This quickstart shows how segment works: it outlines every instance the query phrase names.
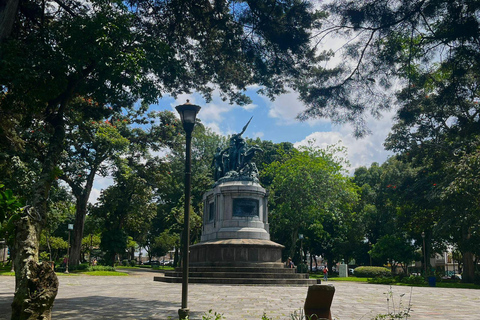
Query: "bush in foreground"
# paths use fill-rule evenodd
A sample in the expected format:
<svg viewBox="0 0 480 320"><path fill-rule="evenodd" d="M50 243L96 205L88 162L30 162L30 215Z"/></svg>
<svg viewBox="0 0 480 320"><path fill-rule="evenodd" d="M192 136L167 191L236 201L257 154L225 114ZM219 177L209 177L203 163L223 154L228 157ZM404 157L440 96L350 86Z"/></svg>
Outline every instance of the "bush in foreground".
<svg viewBox="0 0 480 320"><path fill-rule="evenodd" d="M382 267L378 267L365 266L361 267L358 267L354 269L354 275L357 277L364 278L387 277L391 276L391 272L389 269Z"/></svg>
<svg viewBox="0 0 480 320"><path fill-rule="evenodd" d="M115 271L115 268L111 266L107 266L98 265L94 266L89 266L87 269L87 271Z"/></svg>

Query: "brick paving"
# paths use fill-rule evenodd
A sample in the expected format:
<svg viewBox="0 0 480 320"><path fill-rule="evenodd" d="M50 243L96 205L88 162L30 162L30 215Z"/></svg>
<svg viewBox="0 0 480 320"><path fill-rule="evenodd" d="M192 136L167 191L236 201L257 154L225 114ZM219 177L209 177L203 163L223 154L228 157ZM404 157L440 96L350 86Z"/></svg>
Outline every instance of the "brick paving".
<svg viewBox="0 0 480 320"><path fill-rule="evenodd" d="M60 286L53 310L53 319L69 320L104 319L178 319L177 311L180 307L181 295L181 284L172 284L153 281L154 273L146 271L131 271L131 276L119 277L87 276L59 276ZM400 303L406 308L411 300L411 319L458 319L467 320L480 319L480 290L435 288L374 285L363 283L327 281L329 285L335 285L336 291L332 306L333 319L344 320L369 320L381 313L387 313L387 294L391 289L397 310ZM203 314L211 309L224 315L227 320L261 320L264 311L269 318L277 320L291 319L290 314L302 308L308 287L233 286L226 285L189 284L189 306L191 313L191 319L201 319ZM14 290L14 276L0 276L0 320L10 319L10 306Z"/></svg>

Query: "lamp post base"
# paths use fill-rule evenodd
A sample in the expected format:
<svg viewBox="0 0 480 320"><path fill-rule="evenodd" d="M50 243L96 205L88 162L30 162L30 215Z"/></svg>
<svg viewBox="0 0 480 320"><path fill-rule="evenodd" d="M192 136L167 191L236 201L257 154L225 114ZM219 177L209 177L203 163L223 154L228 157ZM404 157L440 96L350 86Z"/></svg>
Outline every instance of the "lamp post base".
<svg viewBox="0 0 480 320"><path fill-rule="evenodd" d="M187 318L189 315L189 309L187 308L182 308L178 310L179 318L179 320L183 320L187 319Z"/></svg>

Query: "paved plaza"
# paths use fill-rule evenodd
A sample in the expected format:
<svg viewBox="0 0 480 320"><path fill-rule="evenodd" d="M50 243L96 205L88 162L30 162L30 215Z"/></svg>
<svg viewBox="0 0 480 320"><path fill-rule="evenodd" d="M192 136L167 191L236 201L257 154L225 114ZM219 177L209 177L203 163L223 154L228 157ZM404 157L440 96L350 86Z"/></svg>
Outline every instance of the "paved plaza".
<svg viewBox="0 0 480 320"><path fill-rule="evenodd" d="M130 276L118 277L92 276L59 276L60 286L53 310L53 319L63 320L104 319L176 319L181 299L181 284L172 284L152 281L155 274L149 270L142 271L129 271ZM387 313L387 294L391 289L396 308L401 303L405 308L411 298L412 311L410 319L480 319L480 290L435 288L374 285L363 283L329 281L336 289L332 307L333 319L348 320L373 319L378 313ZM307 293L307 287L237 286L223 285L189 284L189 307L191 311L191 319L201 319L202 315L210 309L223 314L227 320L260 320L264 311L271 319L290 320L290 314L302 307ZM10 319L10 305L14 291L14 276L0 276L0 320Z"/></svg>

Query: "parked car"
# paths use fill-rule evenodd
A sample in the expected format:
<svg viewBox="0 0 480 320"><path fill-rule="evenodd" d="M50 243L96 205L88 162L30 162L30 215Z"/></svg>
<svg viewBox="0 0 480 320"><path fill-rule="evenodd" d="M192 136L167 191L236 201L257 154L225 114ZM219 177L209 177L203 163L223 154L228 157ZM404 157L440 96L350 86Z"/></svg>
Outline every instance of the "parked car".
<svg viewBox="0 0 480 320"><path fill-rule="evenodd" d="M151 260L153 261L148 261L144 262L144 266L145 265L160 266L160 262L157 260Z"/></svg>

